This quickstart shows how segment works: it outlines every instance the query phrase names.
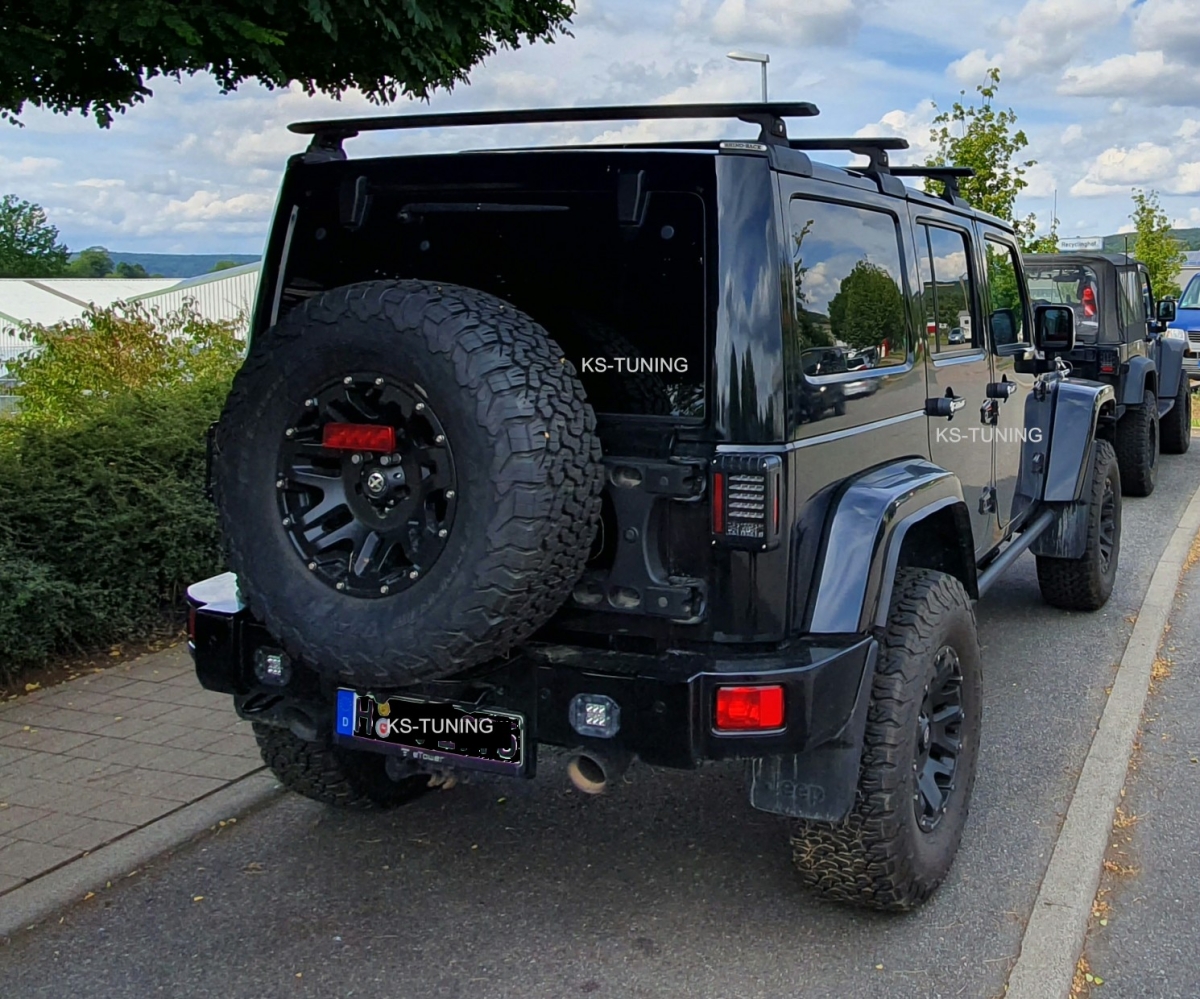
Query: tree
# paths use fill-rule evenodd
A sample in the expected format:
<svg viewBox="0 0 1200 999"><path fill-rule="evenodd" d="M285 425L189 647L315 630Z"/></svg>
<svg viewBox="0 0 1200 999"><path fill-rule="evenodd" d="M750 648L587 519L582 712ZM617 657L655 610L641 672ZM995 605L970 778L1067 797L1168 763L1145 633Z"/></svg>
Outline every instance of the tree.
<svg viewBox="0 0 1200 999"><path fill-rule="evenodd" d="M66 276L98 278L106 277L112 274L114 270L113 262L106 248L95 246L81 251L71 262L64 272Z"/></svg>
<svg viewBox="0 0 1200 999"><path fill-rule="evenodd" d="M116 277L125 278L143 278L150 277L142 264L131 264L127 262L121 262L117 264L114 272Z"/></svg>
<svg viewBox="0 0 1200 999"><path fill-rule="evenodd" d="M209 273L214 273L234 268L240 266L236 261L228 260L220 260L212 267Z"/></svg>
<svg viewBox="0 0 1200 999"><path fill-rule="evenodd" d="M1155 295L1161 297L1179 297L1181 289L1176 279L1186 258L1183 245L1172 236L1170 219L1160 206L1158 193L1153 190L1147 192L1136 188L1133 192L1134 210L1130 216L1136 231L1133 253L1136 258L1146 264L1150 275L1151 285Z"/></svg>
<svg viewBox="0 0 1200 999"><path fill-rule="evenodd" d="M10 194L0 198L0 277L34 278L55 276L63 272L69 259L69 252L66 246L58 242L58 229L48 222L45 211L39 206Z"/></svg>
<svg viewBox="0 0 1200 999"><path fill-rule="evenodd" d="M146 82L157 76L179 77L208 71L224 93L251 79L274 89L298 82L308 94L323 92L336 97L354 88L378 104L404 96L426 99L432 90L466 82L468 70L499 48L517 48L523 42L555 40L575 11L568 0L283 0L273 3L250 0L43 0L5 5L0 14L0 117L16 123L26 104L64 113L91 114L102 128L111 125L112 117L153 95Z"/></svg>
<svg viewBox="0 0 1200 999"><path fill-rule="evenodd" d="M833 336L842 343L852 348L862 350L878 346L904 332L906 328L905 311L902 294L895 281L884 268L861 259L841 283L839 289L829 302L829 317Z"/></svg>
<svg viewBox="0 0 1200 999"><path fill-rule="evenodd" d="M1024 131L1016 128L1017 116L1014 109L998 110L992 105L1000 84L1000 70L992 66L986 73L986 82L975 87L981 98L979 105L964 103L966 91L960 91L960 100L934 118L931 137L937 146L937 152L925 162L932 166L952 165L973 168L975 175L960 180L960 192L968 204L1014 224L1024 252L1052 252L1057 249L1057 219L1052 220L1050 234L1040 237L1036 235L1036 215L1032 213L1020 220L1015 215L1017 197L1028 185L1024 173L1038 161L1031 159L1013 161L1029 143Z"/></svg>

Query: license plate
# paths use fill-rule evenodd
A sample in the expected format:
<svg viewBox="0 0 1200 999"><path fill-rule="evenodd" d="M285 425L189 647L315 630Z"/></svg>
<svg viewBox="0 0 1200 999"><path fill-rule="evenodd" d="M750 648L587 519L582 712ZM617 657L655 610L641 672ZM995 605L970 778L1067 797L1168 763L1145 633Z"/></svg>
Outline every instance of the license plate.
<svg viewBox="0 0 1200 999"><path fill-rule="evenodd" d="M525 771L526 757L524 717L518 714L436 701L394 696L380 699L346 689L338 689L334 730L343 741L351 741L361 747L399 755L417 762L518 775Z"/></svg>

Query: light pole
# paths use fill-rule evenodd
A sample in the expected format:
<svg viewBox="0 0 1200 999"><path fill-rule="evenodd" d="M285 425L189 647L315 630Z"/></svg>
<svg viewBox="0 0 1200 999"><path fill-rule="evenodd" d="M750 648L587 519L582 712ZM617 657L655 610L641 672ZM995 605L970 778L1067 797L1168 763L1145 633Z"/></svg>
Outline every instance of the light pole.
<svg viewBox="0 0 1200 999"><path fill-rule="evenodd" d="M728 58L737 61L753 62L761 64L762 98L763 103L767 103L768 99L767 74L768 72L769 54L738 50L727 53Z"/></svg>

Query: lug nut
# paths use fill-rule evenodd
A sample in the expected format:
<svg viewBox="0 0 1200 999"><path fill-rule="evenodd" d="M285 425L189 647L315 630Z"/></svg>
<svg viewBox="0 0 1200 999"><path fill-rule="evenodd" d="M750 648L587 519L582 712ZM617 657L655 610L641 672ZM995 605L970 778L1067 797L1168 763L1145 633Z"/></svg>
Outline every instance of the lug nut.
<svg viewBox="0 0 1200 999"><path fill-rule="evenodd" d="M282 526L286 527L291 526L293 522L293 518L289 515L282 519Z"/></svg>
<svg viewBox="0 0 1200 999"><path fill-rule="evenodd" d="M379 464L383 466L387 466L391 463L391 459L389 455L382 455L379 459Z"/></svg>
<svg viewBox="0 0 1200 999"><path fill-rule="evenodd" d="M305 404L306 408L315 408L318 404L318 400L314 397L306 400Z"/></svg>
<svg viewBox="0 0 1200 999"><path fill-rule="evenodd" d="M336 584L336 589L343 592L346 588L346 583L343 581L338 581Z"/></svg>
<svg viewBox="0 0 1200 999"><path fill-rule="evenodd" d="M317 568L317 564L315 561L311 561L307 564L307 568L311 571L315 571Z"/></svg>
<svg viewBox="0 0 1200 999"><path fill-rule="evenodd" d="M374 382L375 385L381 387L384 385L384 379L381 377L377 377Z"/></svg>
<svg viewBox="0 0 1200 999"><path fill-rule="evenodd" d="M453 499L456 494L455 490L451 489L446 491L446 499Z"/></svg>
<svg viewBox="0 0 1200 999"><path fill-rule="evenodd" d="M425 403L418 402L415 406L415 411L420 412L424 411L425 407Z"/></svg>
<svg viewBox="0 0 1200 999"><path fill-rule="evenodd" d="M290 427L285 430L285 436L290 438L294 436L296 432L295 428Z"/></svg>
<svg viewBox="0 0 1200 999"><path fill-rule="evenodd" d="M351 456L351 462L356 465L361 463L362 459L362 455L356 453Z"/></svg>
<svg viewBox="0 0 1200 999"><path fill-rule="evenodd" d="M385 584L380 587L380 594L386 595L389 591L389 586Z"/></svg>
<svg viewBox="0 0 1200 999"><path fill-rule="evenodd" d="M343 378L343 384L348 386L353 383L353 379L350 375Z"/></svg>
<svg viewBox="0 0 1200 999"><path fill-rule="evenodd" d="M438 538L444 538L448 536L448 529L443 528L438 531Z"/></svg>
<svg viewBox="0 0 1200 999"><path fill-rule="evenodd" d="M440 444L444 444L446 439L444 434L438 434L435 438L435 443Z"/></svg>
<svg viewBox="0 0 1200 999"><path fill-rule="evenodd" d="M409 572L409 579L413 580L417 579L419 575L418 571L415 569Z"/></svg>
<svg viewBox="0 0 1200 999"><path fill-rule="evenodd" d="M282 489L286 486L286 482L283 478L276 480L275 485L277 489Z"/></svg>

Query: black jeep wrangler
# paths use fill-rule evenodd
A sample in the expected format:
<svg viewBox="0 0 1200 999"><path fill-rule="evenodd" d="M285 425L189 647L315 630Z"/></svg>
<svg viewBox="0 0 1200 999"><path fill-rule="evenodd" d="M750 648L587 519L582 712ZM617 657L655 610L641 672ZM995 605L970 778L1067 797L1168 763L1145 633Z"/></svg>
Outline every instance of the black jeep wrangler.
<svg viewBox="0 0 1200 999"><path fill-rule="evenodd" d="M1186 341L1163 336L1168 324L1159 317L1146 265L1123 254L1074 252L1050 255L1028 255L1025 260L1028 285L1035 304L1068 304L1075 314L1077 347L1063 357L1076 375L1113 384L1116 391L1116 429L1113 439L1126 495L1149 496L1155 485L1159 451L1176 455L1187 451L1191 433L1191 399L1187 376L1182 372Z"/></svg>
<svg viewBox="0 0 1200 999"><path fill-rule="evenodd" d="M891 910L920 904L946 876L964 829L980 744L981 674L973 604L1023 551L1034 550L1043 597L1056 606L1093 611L1109 598L1120 552L1121 480L1110 440L1117 404L1112 386L1069 377L1058 359L1074 347L1074 314L1065 306L1030 307L1013 230L957 198L957 169L889 168L894 139L788 139L783 118L817 113L810 104L748 104L379 117L292 125L314 139L289 162L266 252L249 353L211 440L211 480L233 572L192 586L192 647L201 684L232 695L239 715L252 721L266 761L285 785L316 800L350 806L393 806L471 770L532 778L541 745L565 747L573 785L597 793L633 760L686 769L714 760L746 760L751 805L791 818L794 860L805 882L830 897ZM365 130L532 121L620 120L667 117L733 117L761 126L758 140L601 146L348 159L341 142ZM861 168L822 166L808 152L843 148L868 156ZM931 173L946 185L942 198L907 188L901 178Z"/></svg>

